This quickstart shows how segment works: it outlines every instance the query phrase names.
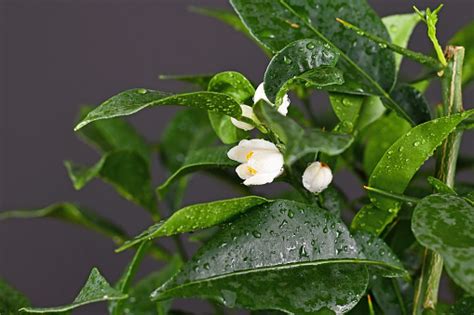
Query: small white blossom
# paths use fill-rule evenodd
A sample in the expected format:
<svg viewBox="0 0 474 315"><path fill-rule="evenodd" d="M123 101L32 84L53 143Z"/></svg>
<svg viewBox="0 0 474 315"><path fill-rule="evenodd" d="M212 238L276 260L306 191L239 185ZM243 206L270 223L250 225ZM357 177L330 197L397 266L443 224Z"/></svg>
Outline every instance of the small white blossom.
<svg viewBox="0 0 474 315"><path fill-rule="evenodd" d="M320 193L328 187L331 182L333 178L332 172L328 165L324 163L318 162L314 162L308 166L304 172L302 178L303 186L308 190L313 193Z"/></svg>
<svg viewBox="0 0 474 315"><path fill-rule="evenodd" d="M268 141L261 139L253 139L240 141L238 145L229 150L227 154L229 158L240 163L242 163L236 168L236 172L240 178L244 180L244 185L262 185L271 182L283 172L283 156L276 146L276 145Z"/></svg>
<svg viewBox="0 0 474 315"><path fill-rule="evenodd" d="M250 119L257 123L258 123L258 120L253 111L252 107L242 104L240 105L242 112L242 116ZM243 122L232 117L231 116L231 121L234 126L240 129L247 131L254 129L254 126L248 123L244 122Z"/></svg>
<svg viewBox="0 0 474 315"><path fill-rule="evenodd" d="M270 102L265 93L264 88L264 83L262 82L257 88L256 90L253 98L254 104L261 100L263 100L270 104L270 105L274 105L274 104ZM287 93L283 97L282 102L278 108L278 112L284 116L286 116L288 112L288 108L291 102Z"/></svg>

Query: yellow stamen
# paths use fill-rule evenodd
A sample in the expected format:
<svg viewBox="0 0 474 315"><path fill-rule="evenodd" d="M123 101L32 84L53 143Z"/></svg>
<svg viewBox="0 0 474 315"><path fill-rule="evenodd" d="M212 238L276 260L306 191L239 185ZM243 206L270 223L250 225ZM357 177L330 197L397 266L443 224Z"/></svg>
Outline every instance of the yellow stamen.
<svg viewBox="0 0 474 315"><path fill-rule="evenodd" d="M254 153L253 151L249 151L246 155L246 159L247 161L250 160L251 156L252 157Z"/></svg>
<svg viewBox="0 0 474 315"><path fill-rule="evenodd" d="M255 175L257 172L255 169L249 166L247 166L248 171L251 175Z"/></svg>

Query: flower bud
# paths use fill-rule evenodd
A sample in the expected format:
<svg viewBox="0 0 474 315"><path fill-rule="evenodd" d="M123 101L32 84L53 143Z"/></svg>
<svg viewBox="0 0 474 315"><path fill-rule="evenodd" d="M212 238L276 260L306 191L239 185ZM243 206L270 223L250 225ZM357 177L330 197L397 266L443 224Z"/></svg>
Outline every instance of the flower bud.
<svg viewBox="0 0 474 315"><path fill-rule="evenodd" d="M327 164L316 161L309 165L304 172L302 179L303 186L309 191L313 193L319 193L326 189L332 181L333 177L331 170Z"/></svg>

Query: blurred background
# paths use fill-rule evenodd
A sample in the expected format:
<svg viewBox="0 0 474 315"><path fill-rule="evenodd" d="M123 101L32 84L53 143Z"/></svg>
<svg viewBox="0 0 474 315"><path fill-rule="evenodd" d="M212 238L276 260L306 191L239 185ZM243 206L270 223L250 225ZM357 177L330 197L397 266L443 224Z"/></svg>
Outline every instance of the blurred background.
<svg viewBox="0 0 474 315"><path fill-rule="evenodd" d="M78 201L123 226L132 236L150 224L148 213L124 200L116 194L112 187L96 180L80 191L74 190L63 166L63 160L72 160L86 164L97 162L98 154L78 139L72 130L80 105L97 104L120 91L134 87L143 87L167 91L179 91L188 87L181 83L158 80L158 74L196 74L235 70L241 72L256 83L261 82L268 60L258 47L241 34L215 20L189 12L189 5L231 9L226 1L218 0L0 0L1 71L0 80L0 211L10 209L39 208L58 201ZM35 306L51 306L71 302L93 266L97 266L109 281L115 281L130 258L130 252L114 254L114 243L100 235L75 226L48 219L35 220L13 220L0 223L0 276L27 295ZM456 31L474 18L473 0L450 0L441 11L438 32L441 43L445 43ZM200 173L191 182L185 204L236 196L237 192ZM156 141L168 121L178 109L173 106L138 113L131 120L150 141ZM438 1L370 0L371 4L381 16L411 12L413 3L420 9L438 6ZM420 24L412 37L410 48L424 52L431 52L431 46L425 34L426 28ZM349 196L356 197L360 194L360 184L348 174L341 173L335 179ZM212 311L203 302L182 300L175 303L178 308L192 310L200 314ZM94 305L78 310L73 314L105 314L105 305ZM401 76L415 76L420 68L406 61L402 67ZM160 165L153 165L154 184L162 182L167 176ZM146 259L138 277L157 269L161 265ZM433 104L440 101L439 91L434 87L428 91L428 98ZM464 149L474 153L472 133L464 139ZM468 101L474 96L473 86L465 92L466 108L473 107ZM316 107L327 108L323 98L316 98ZM271 190L281 188L276 184L265 188Z"/></svg>

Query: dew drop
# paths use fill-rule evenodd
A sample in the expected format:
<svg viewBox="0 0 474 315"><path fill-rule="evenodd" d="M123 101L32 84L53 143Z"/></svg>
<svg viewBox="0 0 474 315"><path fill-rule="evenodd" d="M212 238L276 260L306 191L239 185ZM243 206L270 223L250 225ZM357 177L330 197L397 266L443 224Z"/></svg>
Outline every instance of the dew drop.
<svg viewBox="0 0 474 315"><path fill-rule="evenodd" d="M290 59L288 56L284 56L283 59L284 63L288 64L288 65L292 63L291 57Z"/></svg>
<svg viewBox="0 0 474 315"><path fill-rule="evenodd" d="M417 147L421 144L420 141L415 141L413 144L414 147Z"/></svg>
<svg viewBox="0 0 474 315"><path fill-rule="evenodd" d="M144 94L148 93L148 90L143 88L141 88L137 90L137 93L140 94Z"/></svg>
<svg viewBox="0 0 474 315"><path fill-rule="evenodd" d="M261 238L261 233L255 230L253 232L252 230L252 235L256 238Z"/></svg>

